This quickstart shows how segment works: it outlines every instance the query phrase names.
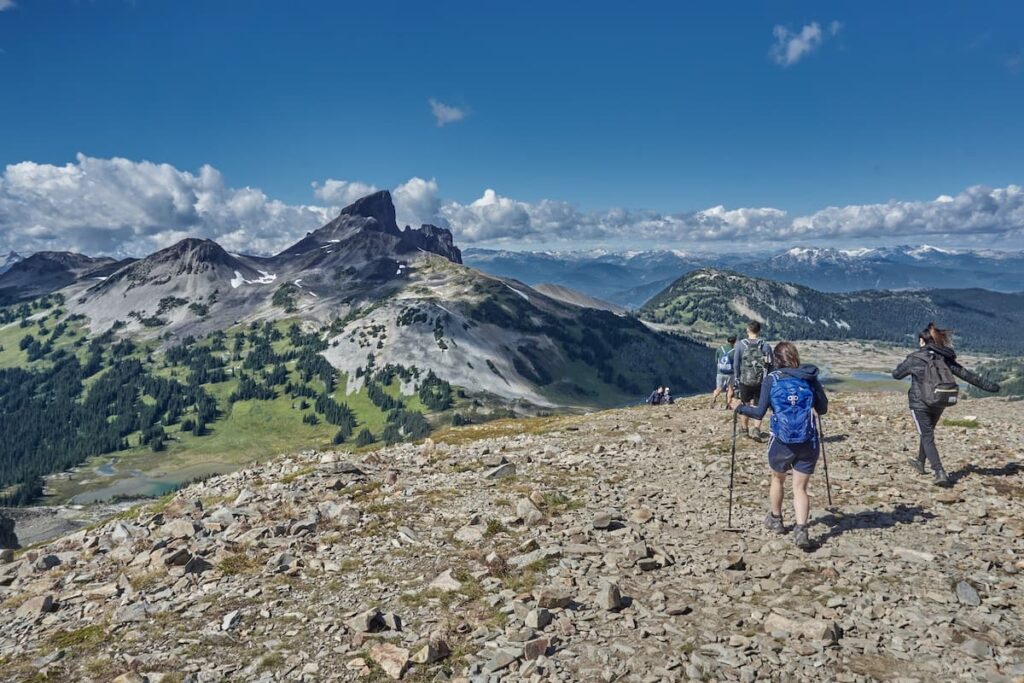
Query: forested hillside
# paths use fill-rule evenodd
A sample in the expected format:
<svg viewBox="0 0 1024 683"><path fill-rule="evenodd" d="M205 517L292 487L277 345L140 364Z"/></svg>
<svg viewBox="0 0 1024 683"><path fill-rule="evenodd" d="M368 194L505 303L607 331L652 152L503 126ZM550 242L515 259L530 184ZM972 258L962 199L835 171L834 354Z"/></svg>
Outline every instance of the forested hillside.
<svg viewBox="0 0 1024 683"><path fill-rule="evenodd" d="M1019 398L1024 397L1024 358L1018 357L1000 360L980 366L976 369L981 375L999 384L1001 388L999 395ZM974 387L969 387L969 393L974 396L983 396L990 395Z"/></svg>
<svg viewBox="0 0 1024 683"><path fill-rule="evenodd" d="M704 269L685 275L656 296L641 309L640 316L653 322L671 325L695 335L713 339L741 330L752 317L763 323L766 336L773 339L867 339L903 344L914 342L916 332L930 321L955 330L957 343L963 349L1000 354L1024 354L1024 338L1018 332L1024 324L1024 294L1010 294L977 289L940 289L905 291L865 291L849 293L825 293L798 285L754 278L727 271Z"/></svg>
<svg viewBox="0 0 1024 683"><path fill-rule="evenodd" d="M292 448L347 443L357 446L422 438L432 429L425 414L449 412L460 398L448 383L420 369L397 366L376 367L371 354L359 371L363 387L350 396L345 393L346 375L335 370L320 353L328 345L319 331L303 332L297 323L255 323L226 332L218 331L201 340L189 338L163 352L156 352L153 344L118 338L114 330L89 339L76 317L64 318L59 296L0 311L0 474L0 504L16 505L32 501L43 492L43 476L79 465L91 457L111 453L149 453L218 452L221 457L248 447L249 439L286 440ZM462 400L462 413L446 418L462 424L473 420L473 403ZM256 404L265 404L263 426L247 419ZM413 388L412 396L401 396L399 384Z"/></svg>

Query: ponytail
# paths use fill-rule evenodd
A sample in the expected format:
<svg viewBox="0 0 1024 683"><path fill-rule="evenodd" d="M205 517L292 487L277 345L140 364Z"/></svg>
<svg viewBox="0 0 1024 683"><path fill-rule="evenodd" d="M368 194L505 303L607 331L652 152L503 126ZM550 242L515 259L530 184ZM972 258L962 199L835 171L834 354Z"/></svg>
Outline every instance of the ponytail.
<svg viewBox="0 0 1024 683"><path fill-rule="evenodd" d="M919 338L925 341L925 343L929 343L939 347L950 347L952 330L946 329L942 329L936 326L934 322L929 322L928 326L919 333Z"/></svg>

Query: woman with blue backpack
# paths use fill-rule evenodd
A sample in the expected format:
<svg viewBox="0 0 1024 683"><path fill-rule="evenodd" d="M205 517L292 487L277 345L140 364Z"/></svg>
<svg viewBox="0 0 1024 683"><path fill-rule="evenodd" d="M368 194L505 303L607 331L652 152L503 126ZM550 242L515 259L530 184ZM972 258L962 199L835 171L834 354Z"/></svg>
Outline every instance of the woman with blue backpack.
<svg viewBox="0 0 1024 683"><path fill-rule="evenodd" d="M760 421L771 407L770 436L767 455L771 472L770 497L770 511L765 521L766 527L777 533L785 533L786 529L782 518L782 506L785 481L791 470L793 475L793 501L796 523L793 528L794 544L805 551L813 546L807 528L810 510L807 488L821 452L821 444L813 413L824 416L828 409L828 399L818 378L818 368L813 365L801 365L797 348L791 342L780 342L774 349L774 370L767 375L761 386L758 405L739 405L735 412Z"/></svg>
<svg viewBox="0 0 1024 683"><path fill-rule="evenodd" d="M959 378L987 392L997 393L1001 387L964 368L956 359L956 354L951 347L950 331L938 328L933 321L918 334L919 349L909 355L892 373L893 378L899 380L911 375L912 381L908 393L909 405L920 440L918 456L910 459L911 464L919 474L925 474L925 460L933 470L935 486L946 487L951 484L942 464L935 443L935 430L945 409L956 404L959 399L959 389L955 378Z"/></svg>

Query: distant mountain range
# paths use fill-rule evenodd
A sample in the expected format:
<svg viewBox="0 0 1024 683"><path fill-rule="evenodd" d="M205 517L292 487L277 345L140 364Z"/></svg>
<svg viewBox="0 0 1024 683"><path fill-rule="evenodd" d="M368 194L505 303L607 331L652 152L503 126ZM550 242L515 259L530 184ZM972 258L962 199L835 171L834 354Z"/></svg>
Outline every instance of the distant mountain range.
<svg viewBox="0 0 1024 683"><path fill-rule="evenodd" d="M389 192L377 192L343 209L337 218L273 257L261 257L230 253L211 240L187 239L139 260L118 261L63 252L39 252L17 262L0 276L0 303L11 304L58 291L65 298L69 314L83 317L93 336L115 329L119 335L159 340L164 348L190 336L197 338L252 321L294 319L321 331L330 344L323 355L358 388L369 354L376 366L414 366L470 390L539 405L612 405L635 399L660 382L671 382L681 394L705 384L705 348L684 338L651 330L640 321L596 308L600 303L556 287L544 293L515 280L485 274L465 265L449 231L432 225L399 229Z"/></svg>
<svg viewBox="0 0 1024 683"><path fill-rule="evenodd" d="M0 274L4 273L8 270L15 264L23 259L21 255L13 251L10 251L0 264Z"/></svg>
<svg viewBox="0 0 1024 683"><path fill-rule="evenodd" d="M746 254L694 254L676 251L610 252L521 252L467 249L464 255L466 263L489 273L518 279L529 284L554 283L629 308L638 308L680 276L692 271L708 267L726 269L756 277L797 283L823 291L838 292L872 289L959 288L981 288L1005 292L1024 291L1024 252L952 250L926 246L844 250L828 248L794 248L761 256Z"/></svg>
<svg viewBox="0 0 1024 683"><path fill-rule="evenodd" d="M719 340L729 333L740 334L750 318L763 322L765 337L776 340L825 339L864 339L909 344L916 343L916 333L930 321L955 328L958 345L971 350L1001 354L1024 354L1024 338L1018 333L1024 323L1024 293L1002 293L979 289L930 289L899 291L870 290L846 293L822 292L808 287L752 277L735 272L703 268L683 276L648 302L639 312L642 319L675 328L697 337Z"/></svg>

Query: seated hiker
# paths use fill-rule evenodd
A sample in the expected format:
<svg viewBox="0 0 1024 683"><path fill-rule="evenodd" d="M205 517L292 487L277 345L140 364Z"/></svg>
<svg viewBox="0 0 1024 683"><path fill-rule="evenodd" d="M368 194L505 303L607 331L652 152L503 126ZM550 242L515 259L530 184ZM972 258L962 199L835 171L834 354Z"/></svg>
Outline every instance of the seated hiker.
<svg viewBox="0 0 1024 683"><path fill-rule="evenodd" d="M646 403L650 405L660 405L662 401L664 393L664 387L658 386L647 399Z"/></svg>
<svg viewBox="0 0 1024 683"><path fill-rule="evenodd" d="M1001 387L968 370L957 362L955 353L951 347L950 331L938 328L932 321L918 336L919 349L910 354L892 373L893 378L899 380L911 375L912 381L908 394L909 406L920 440L918 456L909 460L918 473L924 474L926 459L933 470L935 485L946 487L950 482L941 462L935 443L935 430L945 409L958 401L959 390L954 376L988 392L998 392Z"/></svg>
<svg viewBox="0 0 1024 683"><path fill-rule="evenodd" d="M720 347L716 350L716 386L712 395L711 408L715 407L718 396L726 390L726 410L731 406L733 394L733 352L737 339L735 335L730 335L727 339L727 344Z"/></svg>
<svg viewBox="0 0 1024 683"><path fill-rule="evenodd" d="M770 500L771 509L765 521L766 526L777 533L785 533L782 515L784 483L789 471L793 472L793 501L796 523L793 529L795 545L804 550L812 547L807 528L810 511L807 488L821 451L821 446L813 412L823 415L828 411L828 400L818 377L818 368L812 365L801 365L797 348L791 342L780 342L774 349L775 370L768 374L761 386L759 401L756 406L740 405L736 410L738 414L761 420L770 407L772 411L770 426L771 435L767 455L771 471Z"/></svg>

